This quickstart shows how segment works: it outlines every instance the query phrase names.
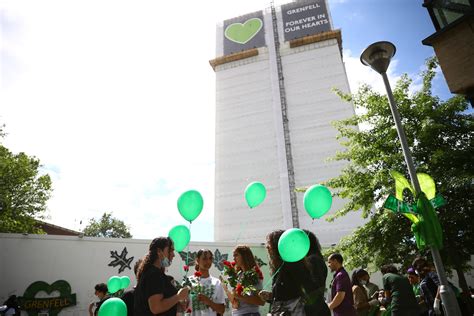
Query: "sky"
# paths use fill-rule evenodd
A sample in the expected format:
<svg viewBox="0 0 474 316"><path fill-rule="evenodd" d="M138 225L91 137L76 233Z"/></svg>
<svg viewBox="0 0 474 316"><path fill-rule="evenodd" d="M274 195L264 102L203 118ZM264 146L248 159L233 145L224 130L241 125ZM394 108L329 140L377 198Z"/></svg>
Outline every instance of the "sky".
<svg viewBox="0 0 474 316"><path fill-rule="evenodd" d="M97 218L108 211L128 225L134 238L149 239L166 234L174 226L186 223L177 211L176 202L182 192L192 189L200 191L204 199L204 212L192 223L192 241L212 241L214 208L215 75L208 61L215 58L216 24L224 20L269 7L270 1L256 0L153 1L149 0L120 1L98 0L0 0L0 124L5 124L6 137L2 144L15 153L24 152L40 159L42 166L41 172L51 175L54 190L49 201L46 221L75 230L82 230L92 218ZM380 76L360 63L359 57L364 48L376 41L387 40L396 44L397 52L388 72L392 84L403 72L415 77L414 90L421 84L418 75L426 58L434 55L433 48L421 45L421 41L433 33L434 28L421 0L328 0L334 27L342 30L343 54L351 90L355 91L360 83L368 83L383 94L384 90ZM434 80L434 93L445 99L451 96L440 72ZM274 1L278 6L289 1Z"/></svg>

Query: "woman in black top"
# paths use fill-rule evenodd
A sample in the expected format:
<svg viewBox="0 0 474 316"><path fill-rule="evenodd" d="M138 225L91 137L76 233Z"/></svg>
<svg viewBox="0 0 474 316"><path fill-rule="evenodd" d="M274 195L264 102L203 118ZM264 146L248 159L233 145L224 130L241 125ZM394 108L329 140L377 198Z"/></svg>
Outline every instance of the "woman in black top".
<svg viewBox="0 0 474 316"><path fill-rule="evenodd" d="M284 232L283 230L276 230L267 235L267 240L266 245L269 257L269 261L271 273L276 274L273 278L272 283L272 292L262 291L259 294L262 299L272 303L272 314L282 313L284 309L288 309L292 315L304 315L304 304L305 294L310 288L310 278L308 278L309 271L306 268L303 260L295 262L283 262L278 250L278 243L279 239ZM279 306L283 306L281 309Z"/></svg>
<svg viewBox="0 0 474 316"><path fill-rule="evenodd" d="M308 235L310 242L310 248L304 260L305 266L311 276L310 282L305 283L306 298L305 309L306 315L329 316L331 313L324 299L324 293L326 284L327 272L327 266L321 252L321 246L316 236L311 232L307 230L302 230Z"/></svg>
<svg viewBox="0 0 474 316"><path fill-rule="evenodd" d="M135 316L151 316L155 315L168 316L176 316L177 310L177 303L181 300L187 299L190 290L186 287L177 291L173 285L170 278L164 273L166 267L170 265L174 256L174 248L172 240L168 237L158 237L153 240L149 247L149 252L145 257L138 270L137 275L138 284L135 290L134 307L134 312Z"/></svg>

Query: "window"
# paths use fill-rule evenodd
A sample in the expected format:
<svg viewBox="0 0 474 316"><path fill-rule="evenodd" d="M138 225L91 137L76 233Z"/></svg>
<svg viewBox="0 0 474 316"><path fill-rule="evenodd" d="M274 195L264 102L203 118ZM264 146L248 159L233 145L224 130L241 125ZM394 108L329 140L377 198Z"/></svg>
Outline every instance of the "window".
<svg viewBox="0 0 474 316"><path fill-rule="evenodd" d="M444 28L455 21L464 16L468 14L474 14L474 0L425 0L424 6L428 9L434 25L437 31Z"/></svg>

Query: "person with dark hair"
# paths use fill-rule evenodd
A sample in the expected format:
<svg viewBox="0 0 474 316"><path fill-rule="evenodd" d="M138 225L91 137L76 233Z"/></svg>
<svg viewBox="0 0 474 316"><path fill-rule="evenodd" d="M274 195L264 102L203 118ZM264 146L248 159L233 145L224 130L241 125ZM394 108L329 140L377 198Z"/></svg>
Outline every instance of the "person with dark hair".
<svg viewBox="0 0 474 316"><path fill-rule="evenodd" d="M363 269L358 269L353 272L352 277L352 288L354 304L354 308L356 309L356 316L364 316L373 315L377 312L379 304L378 300L369 296L364 286L364 277L369 273Z"/></svg>
<svg viewBox="0 0 474 316"><path fill-rule="evenodd" d="M386 305L389 304L392 316L418 316L420 312L419 307L414 294L407 278L400 276L397 269L392 265L385 265L380 268L383 275L383 286L385 294Z"/></svg>
<svg viewBox="0 0 474 316"><path fill-rule="evenodd" d="M10 316L20 316L21 312L18 300L16 295L11 295L3 304L0 308L1 315Z"/></svg>
<svg viewBox="0 0 474 316"><path fill-rule="evenodd" d="M187 299L189 292L189 287L184 287L178 291L172 283L172 279L165 274L165 268L169 267L174 257L174 244L170 237L159 237L152 240L149 247L149 251L138 268L137 275L138 282L135 289L134 306L134 316L150 316L154 315L169 316L176 316L178 301Z"/></svg>
<svg viewBox="0 0 474 316"><path fill-rule="evenodd" d="M308 271L305 266L304 259L296 262L283 262L278 250L278 242L281 236L285 232L282 230L275 230L267 235L266 240L266 246L269 258L270 271L274 277L272 281L272 291L262 291L258 294L263 300L271 303L271 315L293 315L298 316L305 315L305 293L311 292L310 288L311 278L308 278Z"/></svg>
<svg viewBox="0 0 474 316"><path fill-rule="evenodd" d="M364 269L360 269L358 277L360 281L360 282L366 290L369 298L374 298L378 295L379 287L375 284L371 282L370 281L370 277L369 273L365 270Z"/></svg>
<svg viewBox="0 0 474 316"><path fill-rule="evenodd" d="M412 264L416 272L420 277L420 288L428 309L429 315L444 315L440 292L440 282L438 276L433 267L432 264L422 257L417 257ZM468 310L468 308L461 298L459 289L450 282L448 280L448 284L454 293L462 315L470 315L473 313Z"/></svg>
<svg viewBox="0 0 474 316"><path fill-rule="evenodd" d="M310 241L310 247L308 253L305 258L304 261L305 266L311 278L305 291L307 291L306 296L305 311L307 316L308 315L329 316L331 314L324 298L324 294L328 269L325 263L325 261L321 252L321 246L315 234L307 230L302 230L307 234Z"/></svg>
<svg viewBox="0 0 474 316"><path fill-rule="evenodd" d="M425 303L421 292L420 285L420 278L416 273L415 269L411 266L407 271L407 277L409 282L412 287L413 293L414 293L420 308L420 316L428 316L428 310Z"/></svg>
<svg viewBox="0 0 474 316"><path fill-rule="evenodd" d="M95 285L94 290L95 288L95 294L98 298L100 302L94 302L89 305L89 315L92 316L97 316L99 310L101 306L106 300L110 298L108 294L108 289L106 284L104 283L100 283Z"/></svg>
<svg viewBox="0 0 474 316"><path fill-rule="evenodd" d="M395 266L391 264L388 264L381 267L381 273L384 274L390 273L399 275L398 274L398 270Z"/></svg>
<svg viewBox="0 0 474 316"><path fill-rule="evenodd" d="M427 307L428 309L428 313L430 316L440 314L442 315L443 313L441 306L441 298L440 294L439 289L440 282L437 274L433 270L430 264L425 258L421 257L416 257L412 263L412 265L419 276L421 280L420 283L420 289Z"/></svg>
<svg viewBox="0 0 474 316"><path fill-rule="evenodd" d="M235 288L231 296L228 293L229 299L234 300L232 303L232 315L247 316L259 316L259 306L264 305L265 302L259 297L258 293L262 288L262 281L260 278L254 286L257 292L249 295L241 295L237 293ZM243 277L245 272L253 269L258 268L255 258L250 248L245 245L238 245L233 252L233 258L235 262L235 267L237 271L238 279L240 281Z"/></svg>
<svg viewBox="0 0 474 316"><path fill-rule="evenodd" d="M332 253L328 258L328 266L333 273L334 271L334 277L331 286L331 293L332 301L327 305L333 312L334 316L355 316L356 312L353 305L354 305L352 289L350 278L343 266L343 257L338 253Z"/></svg>
<svg viewBox="0 0 474 316"><path fill-rule="evenodd" d="M125 303L127 307L127 316L133 316L134 314L134 296L135 288L137 287L134 287L130 290L126 291L122 294L121 298ZM142 261L142 259L141 258L136 261L136 262L134 266L134 270L135 278L137 275L138 269Z"/></svg>
<svg viewBox="0 0 474 316"><path fill-rule="evenodd" d="M195 267L201 276L190 277L200 284L201 290L199 294L191 296L192 312L192 316L215 316L218 314L224 314L225 310L225 297L223 288L219 279L210 275L209 271L213 263L213 254L211 250L207 249L202 249L197 252L195 263Z"/></svg>

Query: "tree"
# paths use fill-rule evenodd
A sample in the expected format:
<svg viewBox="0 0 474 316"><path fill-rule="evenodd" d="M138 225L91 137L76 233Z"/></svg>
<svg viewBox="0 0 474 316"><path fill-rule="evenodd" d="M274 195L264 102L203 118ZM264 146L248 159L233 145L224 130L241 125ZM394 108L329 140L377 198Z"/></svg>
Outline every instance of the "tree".
<svg viewBox="0 0 474 316"><path fill-rule="evenodd" d="M37 158L28 156L24 153L14 154L0 143L0 232L5 233L42 233L41 229L36 226L36 219L42 219L44 211L46 210L46 203L52 192L50 175L39 175L40 162ZM0 126L0 140L4 135L3 130L3 126Z"/></svg>
<svg viewBox="0 0 474 316"><path fill-rule="evenodd" d="M364 113L334 123L339 132L338 138L346 150L336 154L333 160L348 160L348 164L338 176L328 181L327 185L335 189L337 195L347 202L334 216L341 216L353 210L361 210L368 223L343 240L337 245L336 250L344 253L346 265L350 268L372 265L378 267L384 263L397 263L407 268L416 254L421 254L416 246L409 220L402 216L385 210L381 207L388 194L394 193L395 184L388 171L393 170L401 172L409 179L407 169L386 96L377 93L370 86L362 85L354 96L336 91L341 98L353 104L358 109L363 109ZM432 83L437 65L436 59L431 58L426 61L426 70L420 74L423 81L422 88L417 92L410 95L409 88L412 81L406 74L396 83L394 94L413 156L417 172L423 172L432 176L436 183L437 191L448 203L437 210L444 235L444 248L440 251L447 270L454 268L458 273L461 287L467 291L467 286L463 272L469 268L470 255L474 253L473 210L474 136L473 116L467 112L469 103L459 95L444 101L432 95ZM367 128L357 129L361 124ZM413 198L407 194L407 199Z"/></svg>
<svg viewBox="0 0 474 316"><path fill-rule="evenodd" d="M85 228L83 232L85 236L96 237L126 238L132 238L132 235L130 234L129 227L126 226L124 222L118 219L112 217L112 213L105 212L99 220L93 219L95 218L90 219L89 224Z"/></svg>

